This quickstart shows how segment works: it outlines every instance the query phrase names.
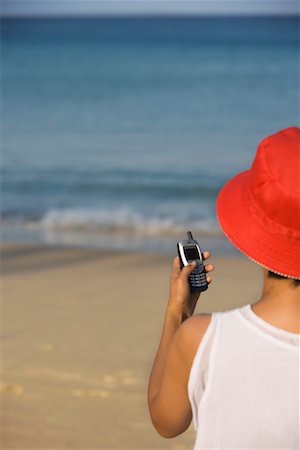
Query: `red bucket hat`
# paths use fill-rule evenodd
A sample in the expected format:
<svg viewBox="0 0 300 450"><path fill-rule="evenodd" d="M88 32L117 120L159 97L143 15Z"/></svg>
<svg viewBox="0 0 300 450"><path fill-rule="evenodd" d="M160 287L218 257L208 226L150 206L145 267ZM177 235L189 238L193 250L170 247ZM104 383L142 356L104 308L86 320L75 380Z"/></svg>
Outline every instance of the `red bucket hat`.
<svg viewBox="0 0 300 450"><path fill-rule="evenodd" d="M255 158L251 168L235 176L225 184L219 193L217 200L217 214L219 222L225 234L240 251L262 266L274 272L287 277L300 279L300 129L296 127L291 127L267 137L259 144Z"/></svg>

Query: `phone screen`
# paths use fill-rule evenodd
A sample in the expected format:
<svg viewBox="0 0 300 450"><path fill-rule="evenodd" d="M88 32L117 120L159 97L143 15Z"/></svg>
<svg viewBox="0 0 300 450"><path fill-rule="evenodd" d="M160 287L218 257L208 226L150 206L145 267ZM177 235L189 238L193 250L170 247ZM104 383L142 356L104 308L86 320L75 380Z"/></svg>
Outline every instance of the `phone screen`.
<svg viewBox="0 0 300 450"><path fill-rule="evenodd" d="M201 259L201 258L198 251L196 247L185 247L184 250L186 258L188 261L192 261L196 260Z"/></svg>

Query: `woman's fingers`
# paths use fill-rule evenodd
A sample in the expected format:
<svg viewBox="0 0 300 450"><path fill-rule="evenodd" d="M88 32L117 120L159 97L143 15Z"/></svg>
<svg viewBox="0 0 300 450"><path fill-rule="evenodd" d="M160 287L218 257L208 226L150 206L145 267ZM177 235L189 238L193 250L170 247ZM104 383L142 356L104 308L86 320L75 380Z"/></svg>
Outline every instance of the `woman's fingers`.
<svg viewBox="0 0 300 450"><path fill-rule="evenodd" d="M183 275L180 263L180 259L177 255L173 260L173 265L171 277L171 281L174 282L182 272L182 276ZM205 268L206 273L211 272L215 270L215 266L212 264L207 264L206 263ZM207 260L211 255L210 251L205 251L203 254L203 260ZM195 268L190 265L183 269L183 272L190 272ZM207 277L207 281L209 278L211 281L211 277Z"/></svg>
<svg viewBox="0 0 300 450"><path fill-rule="evenodd" d="M206 263L205 268L206 273L211 272L215 270L215 266L212 264L207 264ZM203 260L207 260L211 255L212 254L208 251L204 251L203 256ZM212 282L212 278L211 276L207 276L206 279L207 279L207 283L210 284Z"/></svg>
<svg viewBox="0 0 300 450"><path fill-rule="evenodd" d="M212 254L208 251L204 251L203 254L203 258L204 260L208 259L211 255Z"/></svg>
<svg viewBox="0 0 300 450"><path fill-rule="evenodd" d="M215 267L213 264L207 264L205 267L206 272L209 272L214 271Z"/></svg>

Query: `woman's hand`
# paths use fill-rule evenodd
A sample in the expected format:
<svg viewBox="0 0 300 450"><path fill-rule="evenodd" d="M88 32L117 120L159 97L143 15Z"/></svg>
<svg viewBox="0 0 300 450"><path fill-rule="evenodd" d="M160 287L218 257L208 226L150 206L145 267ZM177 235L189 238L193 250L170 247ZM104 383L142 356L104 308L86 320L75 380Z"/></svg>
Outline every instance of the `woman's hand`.
<svg viewBox="0 0 300 450"><path fill-rule="evenodd" d="M196 266L196 262L185 267L181 270L179 257L174 257L170 283L170 292L167 310L169 313L173 314L177 317L180 317L182 322L193 314L195 308L201 292L191 292L188 278ZM211 263L204 266L207 273L214 271L214 267ZM206 260L210 257L210 252L205 251L203 255L203 259ZM207 276L207 281L209 285L212 281L211 276Z"/></svg>
<svg viewBox="0 0 300 450"><path fill-rule="evenodd" d="M191 293L188 278L195 266L191 265L181 270L179 258L177 256L173 262L173 267L171 277L169 302L166 311L162 334L158 350L153 365L149 381L148 392L148 403L152 421L157 430L165 437L174 437L186 430L191 420L192 414L190 403L187 394L187 387L189 370L186 366L186 359L183 359L182 352L182 346L185 347L185 341L182 341L183 337L181 330L186 330L186 328L181 326L182 322L193 314L200 293ZM214 266L210 264L205 266L206 273L214 270ZM203 259L206 260L210 257L210 252L204 252ZM210 276L207 276L208 284L212 281Z"/></svg>

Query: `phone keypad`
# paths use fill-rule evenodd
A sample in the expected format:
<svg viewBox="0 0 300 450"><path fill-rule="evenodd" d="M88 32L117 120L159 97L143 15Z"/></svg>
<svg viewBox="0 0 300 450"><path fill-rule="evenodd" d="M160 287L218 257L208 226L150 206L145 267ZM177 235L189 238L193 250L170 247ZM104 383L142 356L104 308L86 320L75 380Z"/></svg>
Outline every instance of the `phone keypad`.
<svg viewBox="0 0 300 450"><path fill-rule="evenodd" d="M204 270L203 264L199 264L193 271L191 274L189 278L191 287L192 290L199 291L207 289L207 285L206 274Z"/></svg>

